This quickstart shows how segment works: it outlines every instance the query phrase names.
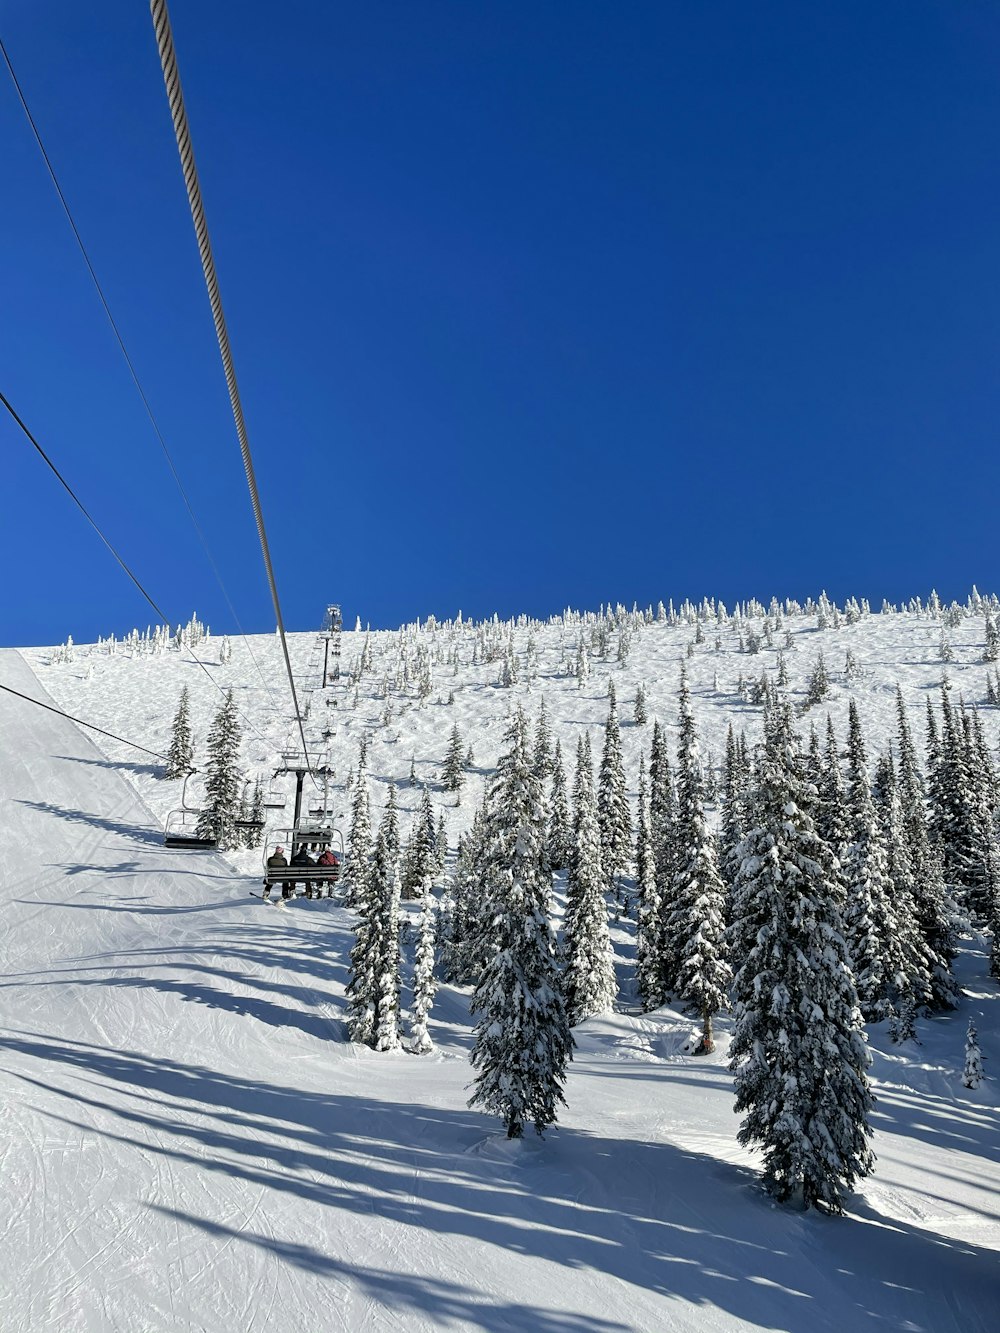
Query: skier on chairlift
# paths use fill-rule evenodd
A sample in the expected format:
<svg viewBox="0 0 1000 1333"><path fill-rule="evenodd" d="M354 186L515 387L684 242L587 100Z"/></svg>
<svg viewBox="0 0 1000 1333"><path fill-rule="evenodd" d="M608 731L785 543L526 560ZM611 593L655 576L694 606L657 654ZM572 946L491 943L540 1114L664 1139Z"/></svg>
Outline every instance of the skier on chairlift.
<svg viewBox="0 0 1000 1333"><path fill-rule="evenodd" d="M285 855L283 846L277 846L274 851L267 859L266 865L269 869L287 867L288 861ZM262 897L266 900L270 898L271 884L265 884ZM286 883L283 887L283 897L287 896L286 890L290 888Z"/></svg>

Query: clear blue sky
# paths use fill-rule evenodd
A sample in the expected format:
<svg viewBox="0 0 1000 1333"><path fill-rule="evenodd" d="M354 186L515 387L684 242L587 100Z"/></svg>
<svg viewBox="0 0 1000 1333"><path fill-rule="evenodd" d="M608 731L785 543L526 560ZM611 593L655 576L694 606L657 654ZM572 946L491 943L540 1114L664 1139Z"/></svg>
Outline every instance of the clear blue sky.
<svg viewBox="0 0 1000 1333"><path fill-rule="evenodd" d="M890 596L1000 589L996 558L1000 401L1000 7L990 2L656 3L332 3L172 0L171 13L200 172L288 625L311 628L329 599L383 627L426 613L507 614L674 596ZM172 136L148 11L142 0L7 0L0 30L245 627L269 630L273 620ZM233 627L107 326L7 79L1 70L0 384L174 620L196 610L220 632ZM148 610L7 419L3 420L2 643L78 641L148 623Z"/></svg>

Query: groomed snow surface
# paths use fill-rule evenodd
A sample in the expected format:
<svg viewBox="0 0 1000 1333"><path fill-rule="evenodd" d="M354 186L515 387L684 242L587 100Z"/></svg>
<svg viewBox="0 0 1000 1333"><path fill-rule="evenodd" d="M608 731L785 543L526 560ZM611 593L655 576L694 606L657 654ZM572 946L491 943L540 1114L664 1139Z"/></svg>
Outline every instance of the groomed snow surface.
<svg viewBox="0 0 1000 1333"><path fill-rule="evenodd" d="M165 851L160 827L181 786L157 779L155 763L4 693L0 697L0 882L3 977L0 989L0 1329L7 1333L203 1330L208 1333L471 1329L566 1333L754 1329L994 1333L1000 1317L1000 1136L996 984L989 980L983 940L964 941L960 1011L918 1024L919 1044L893 1047L882 1024L872 1028L877 1168L841 1220L775 1206L759 1189L754 1156L737 1147L725 1019L714 1057L687 1054L692 1021L671 1008L640 1016L634 1001L631 930L615 927L621 989L619 1011L579 1026L561 1123L544 1138L508 1144L496 1122L468 1108L468 992L443 986L430 1019L434 1055L380 1054L347 1043L342 1019L352 916L335 902L298 900L281 908L252 899L260 855ZM434 693L424 705L395 696L395 718L382 726L382 669L394 670L397 635L374 635L375 667L359 688L315 693L310 726L336 715L337 801L366 731L375 812L395 779L405 812L420 798L406 782L411 760L447 817L452 848L480 798L510 707L545 702L568 762L583 726L599 752L609 676L627 724L637 682L674 737L678 667L693 628L652 623L634 640L627 666L598 660L583 690L559 666L575 653L577 629L517 629L520 647L533 631L539 656L537 679L498 689L498 663L471 666L472 638L461 638L461 665L434 665ZM189 685L197 743L221 698L189 653L131 657L78 648L73 662L51 664L52 650L0 653L0 682L164 751L181 684ZM901 614L816 633L815 618L789 621L797 648L786 655L794 698L822 647L834 684L830 710L842 730L849 696L859 699L872 756L890 731L897 678L920 736L926 698L941 680L940 622ZM225 666L213 638L196 652L258 730L244 733L247 770L269 774L290 733L278 647L267 637L251 640L272 699L239 640ZM734 694L736 676L774 669L774 654L738 655L727 630L717 650L712 627L688 664L703 750L719 754L730 717L756 735L759 713ZM973 703L984 699L981 616L953 630L952 687ZM476 769L456 809L437 781L453 721L475 750ZM960 1084L968 1018L978 1025L988 1079L975 1091ZM317 680L316 636L292 638L302 682ZM650 727L624 726L631 791ZM864 674L848 682L839 669L850 646ZM360 635L344 635L345 665L360 651ZM984 709L984 722L996 742L997 709Z"/></svg>

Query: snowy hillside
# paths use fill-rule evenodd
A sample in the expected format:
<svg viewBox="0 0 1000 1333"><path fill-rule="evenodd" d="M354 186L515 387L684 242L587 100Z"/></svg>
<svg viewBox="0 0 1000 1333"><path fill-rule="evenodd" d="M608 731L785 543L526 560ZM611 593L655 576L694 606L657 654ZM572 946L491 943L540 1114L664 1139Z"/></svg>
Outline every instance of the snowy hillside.
<svg viewBox="0 0 1000 1333"><path fill-rule="evenodd" d="M871 1025L877 1165L842 1221L776 1207L759 1189L756 1157L737 1145L725 1018L714 1056L690 1056L691 1019L671 1008L640 1014L635 993L633 924L613 928L620 993L617 1012L581 1024L559 1124L541 1141L506 1142L496 1121L466 1107L471 1038L467 989L442 986L430 1021L433 1055L379 1054L347 1042L342 1018L353 915L337 902L297 900L281 910L257 902L261 852L175 852L162 848L161 826L182 792L156 759L0 694L3 937L0 1329L102 1330L529 1329L549 1333L700 1328L993 1330L1000 1291L1000 1092L993 1076L973 1091L961 1084L965 1026L975 1018L990 1076L1000 1062L997 984L989 978L984 939L967 936L957 967L964 994L957 1012L918 1021L919 1045L893 1046L882 1023ZM631 800L656 717L675 742L679 672L685 664L706 766L720 765L729 724L758 739L763 674L796 706L800 726L846 730L848 702L857 702L873 761L894 736L897 684L918 739L942 681L979 712L991 749L1000 741L994 662L984 662L986 602L975 595L967 606L867 613L867 608L782 607L561 617L550 623L424 624L393 632L344 633L341 683L322 690L323 643L314 632L289 636L298 690L308 706L307 744L336 771L331 794L346 836L352 776L364 736L374 812L397 784L403 836L426 783L453 850L483 796L512 709L545 710L568 764L585 729L598 756L614 682ZM268 788L283 751L297 749L279 641L266 635L230 644L211 636L183 649L155 640L0 653L0 682L164 755L182 686L190 695L197 764L223 692L232 688L243 726L243 770ZM474 755L459 801L441 788L445 755L454 726ZM823 702L804 708L821 653L830 682ZM285 778L286 810L267 812L275 827L288 827L292 784ZM641 686L650 721L632 721Z"/></svg>

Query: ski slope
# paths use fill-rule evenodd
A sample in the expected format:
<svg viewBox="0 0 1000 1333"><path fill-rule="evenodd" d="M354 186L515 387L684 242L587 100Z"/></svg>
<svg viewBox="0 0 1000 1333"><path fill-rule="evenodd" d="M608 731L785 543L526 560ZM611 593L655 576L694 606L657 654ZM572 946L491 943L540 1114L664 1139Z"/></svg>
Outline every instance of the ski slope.
<svg viewBox="0 0 1000 1333"><path fill-rule="evenodd" d="M351 915L327 900L268 907L249 897L260 855L165 852L159 830L180 789L125 749L3 693L0 698L0 882L3 979L0 988L0 1327L5 1333L191 1330L219 1333L463 1329L598 1333L614 1330L905 1329L920 1333L993 1333L1000 1296L1000 1106L994 1078L973 1092L960 1086L965 1021L975 1016L990 1075L1000 1066L996 984L988 980L982 940L966 941L961 1011L919 1024L920 1044L897 1049L873 1026L877 1168L842 1221L775 1207L757 1188L754 1158L736 1145L725 1021L715 1057L688 1056L689 1020L669 1009L639 1016L632 1002L629 933L615 930L623 986L621 1011L580 1026L560 1125L543 1140L509 1144L489 1118L468 1109L468 993L444 986L430 1020L435 1055L379 1054L346 1043L342 1019ZM378 681L394 659L398 636L374 635L376 669L359 686L314 695L309 726L336 715L332 755L342 783L366 731L375 808L398 781L405 810L420 796L404 782L410 765L434 786L453 719L475 751L476 769L458 807L434 787L453 840L474 811L513 702L546 703L568 760L584 725L599 748L610 675L626 722L637 681L645 682L651 714L673 724L677 675L692 628L652 624L638 636L626 667L600 661L583 690L560 667L577 634L558 625L534 630L540 660L536 680L498 690L496 664L435 665L435 691L424 705L400 694L387 724ZM73 662L50 666L51 650L0 653L0 681L158 749L164 747L181 683L190 685L195 732L202 741L220 697L188 655L113 657L81 649ZM872 742L890 733L897 677L919 734L925 697L941 678L938 623L900 615L821 633L790 620L798 648L786 654L794 692L822 645L833 676L850 644L863 665L860 680L836 680L830 706L839 725L850 696L858 697ZM269 772L290 731L276 643L252 640L272 698L238 641L224 667L213 639L197 652L247 714L247 769ZM751 678L775 658L715 649L711 638L687 661L705 749L719 753L729 718L755 728L758 713L732 692L740 668ZM953 688L978 701L983 692L981 618L954 630ZM293 636L296 671L316 675L316 636ZM623 728L631 781L650 728ZM357 637L345 634L345 663L361 649ZM996 740L995 709L983 715Z"/></svg>

